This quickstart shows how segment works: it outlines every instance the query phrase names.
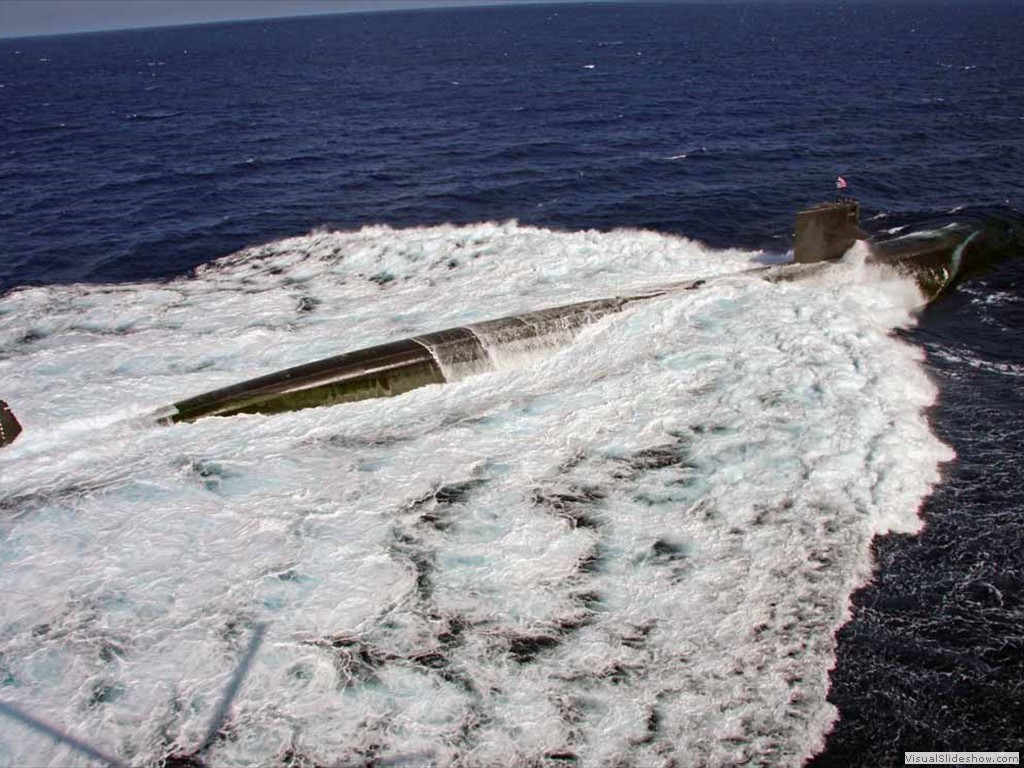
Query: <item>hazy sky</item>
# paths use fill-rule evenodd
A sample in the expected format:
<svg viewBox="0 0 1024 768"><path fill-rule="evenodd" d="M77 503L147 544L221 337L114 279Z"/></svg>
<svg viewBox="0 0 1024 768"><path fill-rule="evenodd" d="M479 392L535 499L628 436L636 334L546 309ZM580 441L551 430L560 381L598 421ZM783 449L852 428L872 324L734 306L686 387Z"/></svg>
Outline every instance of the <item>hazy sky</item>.
<svg viewBox="0 0 1024 768"><path fill-rule="evenodd" d="M0 37L6 37L183 24L214 21L380 10L394 10L446 6L463 6L497 4L509 2L540 2L545 0L0 0Z"/></svg>

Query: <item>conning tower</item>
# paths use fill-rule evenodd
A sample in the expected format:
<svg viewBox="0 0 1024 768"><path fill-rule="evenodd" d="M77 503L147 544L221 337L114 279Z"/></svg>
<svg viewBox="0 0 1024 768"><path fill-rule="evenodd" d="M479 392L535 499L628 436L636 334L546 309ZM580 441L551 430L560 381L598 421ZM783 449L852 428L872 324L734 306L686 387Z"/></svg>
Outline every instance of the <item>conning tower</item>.
<svg viewBox="0 0 1024 768"><path fill-rule="evenodd" d="M810 263L835 260L841 257L857 240L866 239L866 235L859 227L859 205L855 199L841 198L833 202L823 203L797 213L794 241L794 261L798 263Z"/></svg>

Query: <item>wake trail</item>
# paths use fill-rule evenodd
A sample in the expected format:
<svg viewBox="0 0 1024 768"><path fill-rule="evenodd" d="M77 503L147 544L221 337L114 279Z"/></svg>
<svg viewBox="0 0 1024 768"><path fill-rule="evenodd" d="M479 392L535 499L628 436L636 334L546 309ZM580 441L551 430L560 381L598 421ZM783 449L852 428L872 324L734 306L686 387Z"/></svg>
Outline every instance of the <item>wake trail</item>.
<svg viewBox="0 0 1024 768"><path fill-rule="evenodd" d="M913 324L917 295L912 283L852 261L802 283L718 277L701 289L655 297L580 329L554 326L540 347L515 348L514 332L492 318L750 269L758 254L711 250L691 241L638 231L563 233L505 224L311 234L250 249L165 285L27 289L0 299L0 376L26 427L25 440L0 453L1 561L0 670L7 702L71 732L92 734L96 749L136 765L201 752L210 765L301 760L330 764L362 759L467 766L577 758L580 764L732 765L750 760L797 766L819 748L837 713L826 700L836 630L846 619L850 594L871 575L870 542L880 532L919 530L917 510L951 452L931 433L924 411L937 397L917 349L895 338L891 330ZM179 397L332 354L457 325L478 327L496 369L394 398L269 416L257 415L138 430L131 418ZM0 757L74 763L73 754L11 721L0 721ZM224 726L234 737L209 742L207 730L254 626L267 632ZM91 429L96 411L111 416Z"/></svg>

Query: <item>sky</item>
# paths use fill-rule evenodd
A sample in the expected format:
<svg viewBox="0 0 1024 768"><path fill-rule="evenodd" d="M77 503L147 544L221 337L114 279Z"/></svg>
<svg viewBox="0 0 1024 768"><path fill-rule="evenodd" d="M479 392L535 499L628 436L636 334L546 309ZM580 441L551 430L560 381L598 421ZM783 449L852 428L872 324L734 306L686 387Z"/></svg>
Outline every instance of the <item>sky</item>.
<svg viewBox="0 0 1024 768"><path fill-rule="evenodd" d="M174 25L218 21L337 13L411 9L447 6L473 6L520 2L540 2L545 0L0 0L0 37L10 37Z"/></svg>

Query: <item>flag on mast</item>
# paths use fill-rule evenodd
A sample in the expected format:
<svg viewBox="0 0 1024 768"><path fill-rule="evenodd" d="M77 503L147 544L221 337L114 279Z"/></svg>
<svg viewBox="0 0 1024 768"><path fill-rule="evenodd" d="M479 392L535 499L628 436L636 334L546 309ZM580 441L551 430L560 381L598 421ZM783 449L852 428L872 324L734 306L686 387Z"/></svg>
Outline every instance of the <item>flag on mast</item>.
<svg viewBox="0 0 1024 768"><path fill-rule="evenodd" d="M843 176L837 176L836 183L836 190L842 190L847 188L847 183Z"/></svg>

